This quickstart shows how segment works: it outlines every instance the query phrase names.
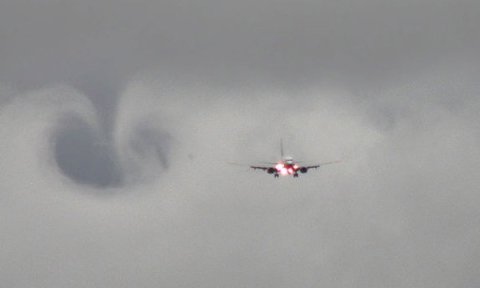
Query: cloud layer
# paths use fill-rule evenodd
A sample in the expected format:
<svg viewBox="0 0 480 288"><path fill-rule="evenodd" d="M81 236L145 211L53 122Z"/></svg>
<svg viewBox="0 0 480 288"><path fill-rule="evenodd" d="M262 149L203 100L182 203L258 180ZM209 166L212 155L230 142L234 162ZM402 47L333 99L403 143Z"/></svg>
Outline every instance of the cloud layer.
<svg viewBox="0 0 480 288"><path fill-rule="evenodd" d="M170 287L255 286L300 287L470 287L478 282L479 194L479 95L478 20L476 3L444 1L388 2L364 1L361 5L344 1L332 3L258 1L233 3L177 1L173 2L89 1L66 3L59 1L0 3L0 66L0 89L0 279L9 287L47 286L52 287ZM322 162L344 157L344 164L327 166L297 178L274 179L271 175L227 164L231 162L252 163L278 160L279 139L283 137L287 153L302 161Z"/></svg>

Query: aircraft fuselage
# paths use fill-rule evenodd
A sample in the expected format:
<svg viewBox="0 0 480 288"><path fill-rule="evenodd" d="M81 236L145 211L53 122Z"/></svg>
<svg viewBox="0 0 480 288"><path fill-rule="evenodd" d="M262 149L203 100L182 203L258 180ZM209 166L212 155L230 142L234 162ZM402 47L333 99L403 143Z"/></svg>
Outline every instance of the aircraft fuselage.
<svg viewBox="0 0 480 288"><path fill-rule="evenodd" d="M298 175L297 171L300 167L298 165L294 163L293 159L290 157L286 157L283 162L278 162L275 166L276 172L275 176L278 177L278 175L286 176L294 173L294 177L298 177Z"/></svg>

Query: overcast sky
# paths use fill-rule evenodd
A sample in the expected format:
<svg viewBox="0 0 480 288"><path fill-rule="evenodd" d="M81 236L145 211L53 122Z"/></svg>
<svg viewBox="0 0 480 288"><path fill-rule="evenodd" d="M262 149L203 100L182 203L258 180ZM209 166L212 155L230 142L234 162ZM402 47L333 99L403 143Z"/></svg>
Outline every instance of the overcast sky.
<svg viewBox="0 0 480 288"><path fill-rule="evenodd" d="M0 278L5 287L472 287L480 282L480 177L480 31L480 2L442 0L231 1L18 0L0 2ZM272 175L246 167L226 165L230 162L254 164L279 160L279 139L283 138L287 154L312 164L343 158L344 163L312 171L297 178L274 179Z"/></svg>

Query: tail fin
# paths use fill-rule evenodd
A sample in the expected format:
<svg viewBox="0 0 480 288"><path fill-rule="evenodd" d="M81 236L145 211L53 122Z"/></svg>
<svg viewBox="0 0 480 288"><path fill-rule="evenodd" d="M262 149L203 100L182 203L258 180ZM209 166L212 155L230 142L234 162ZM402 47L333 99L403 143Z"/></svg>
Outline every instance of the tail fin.
<svg viewBox="0 0 480 288"><path fill-rule="evenodd" d="M283 160L284 156L283 143L283 139L281 139L280 147L281 157Z"/></svg>

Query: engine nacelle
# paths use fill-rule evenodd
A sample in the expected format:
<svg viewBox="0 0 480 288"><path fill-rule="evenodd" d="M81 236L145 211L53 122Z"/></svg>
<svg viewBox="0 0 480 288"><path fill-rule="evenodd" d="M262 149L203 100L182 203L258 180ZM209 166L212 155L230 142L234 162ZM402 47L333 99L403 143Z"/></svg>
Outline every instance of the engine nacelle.
<svg viewBox="0 0 480 288"><path fill-rule="evenodd" d="M308 168L304 167L302 167L299 169L301 173L307 173L308 172Z"/></svg>
<svg viewBox="0 0 480 288"><path fill-rule="evenodd" d="M267 171L268 174L273 174L277 172L278 171L274 168L268 168Z"/></svg>

